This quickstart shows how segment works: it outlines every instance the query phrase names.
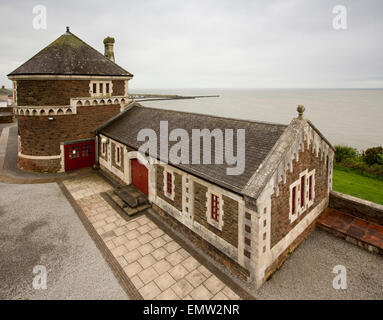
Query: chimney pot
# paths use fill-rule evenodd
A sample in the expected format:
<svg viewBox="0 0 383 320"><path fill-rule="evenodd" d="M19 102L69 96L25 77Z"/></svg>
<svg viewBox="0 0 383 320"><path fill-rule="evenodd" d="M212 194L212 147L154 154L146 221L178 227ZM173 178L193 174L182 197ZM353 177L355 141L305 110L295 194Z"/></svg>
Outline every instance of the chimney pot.
<svg viewBox="0 0 383 320"><path fill-rule="evenodd" d="M105 47L105 51L104 55L109 59L114 62L115 61L114 54L114 47L115 39L111 37L106 37L103 42Z"/></svg>

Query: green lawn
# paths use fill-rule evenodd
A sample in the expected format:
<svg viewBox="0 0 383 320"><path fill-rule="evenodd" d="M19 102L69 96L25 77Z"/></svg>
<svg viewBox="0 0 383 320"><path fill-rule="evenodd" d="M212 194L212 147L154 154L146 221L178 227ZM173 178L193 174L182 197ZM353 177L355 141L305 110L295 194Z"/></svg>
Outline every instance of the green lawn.
<svg viewBox="0 0 383 320"><path fill-rule="evenodd" d="M350 169L337 166L335 166L333 172L333 189L336 191L347 194L377 203L382 204L383 206L383 179L375 178L364 176Z"/></svg>

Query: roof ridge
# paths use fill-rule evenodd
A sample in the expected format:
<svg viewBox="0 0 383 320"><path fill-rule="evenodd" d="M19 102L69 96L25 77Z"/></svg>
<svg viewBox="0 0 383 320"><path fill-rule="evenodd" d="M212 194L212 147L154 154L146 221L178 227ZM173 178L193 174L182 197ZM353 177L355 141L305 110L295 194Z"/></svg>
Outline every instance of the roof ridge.
<svg viewBox="0 0 383 320"><path fill-rule="evenodd" d="M109 59L103 54L99 51L87 43L76 35L70 31L65 32L68 33L73 36L78 40L80 41L103 57L110 63L111 63L125 71L126 73L130 74L130 72L129 72L125 69L113 61ZM66 34L64 33L62 36L63 36Z"/></svg>
<svg viewBox="0 0 383 320"><path fill-rule="evenodd" d="M107 76L125 76L132 77L133 75L127 70L108 58L103 54L76 35L69 31L67 31L49 43L30 58L6 76L31 75L85 75L90 76L94 75ZM59 68L53 65L58 63L53 59L58 56L63 59L61 65L64 64L64 68ZM47 60L52 66L45 67ZM83 57L85 51L88 57ZM78 60L72 60L75 56ZM69 61L66 66L64 62ZM89 57L89 61L85 60Z"/></svg>
<svg viewBox="0 0 383 320"><path fill-rule="evenodd" d="M247 122L262 124L272 125L286 127L288 126L288 124L274 123L272 122L251 120L228 117L225 117L208 114L193 112L176 110L159 108L150 107L144 106L141 103L140 105L136 105L134 106L155 110L159 110L171 112L182 113L187 114L198 115L212 118L230 120L243 122Z"/></svg>

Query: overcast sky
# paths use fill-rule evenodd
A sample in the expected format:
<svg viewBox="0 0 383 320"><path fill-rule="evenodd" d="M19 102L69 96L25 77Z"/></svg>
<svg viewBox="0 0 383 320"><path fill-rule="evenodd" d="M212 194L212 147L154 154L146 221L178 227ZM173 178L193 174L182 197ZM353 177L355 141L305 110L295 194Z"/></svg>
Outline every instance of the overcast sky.
<svg viewBox="0 0 383 320"><path fill-rule="evenodd" d="M323 87L328 88L351 87L383 87L383 0L377 0L230 0L174 0L52 1L0 0L1 19L0 64L0 84L12 86L6 75L65 32L65 27L69 25L73 33L101 52L104 50L102 41L107 35L116 38L115 51L116 62L135 75L130 88L286 88ZM34 5L44 5L47 10L47 30L34 30L32 23L35 16L32 12ZM333 20L336 15L332 12L335 5L344 5L347 10L347 30L337 30L333 29Z"/></svg>

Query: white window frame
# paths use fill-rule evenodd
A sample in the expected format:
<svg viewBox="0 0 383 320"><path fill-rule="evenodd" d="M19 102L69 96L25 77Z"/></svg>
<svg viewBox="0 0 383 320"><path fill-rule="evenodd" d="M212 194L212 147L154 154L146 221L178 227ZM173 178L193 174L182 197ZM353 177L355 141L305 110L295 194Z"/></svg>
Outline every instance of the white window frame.
<svg viewBox="0 0 383 320"><path fill-rule="evenodd" d="M299 178L290 185L289 208L289 219L292 224L298 217L298 216L302 214L309 208L313 205L315 197L315 169L311 170L309 173L307 169L299 174ZM304 198L304 205L305 206L301 207L301 180L303 176L305 183ZM294 187L296 187L295 202L295 213L292 212L292 191ZM312 176L312 187L311 185L312 198L310 202L309 198L309 177Z"/></svg>
<svg viewBox="0 0 383 320"><path fill-rule="evenodd" d="M224 203L222 194L221 193L211 189L207 189L209 190L206 193L207 200L206 203L207 210L206 212L207 222L214 227L219 230L222 231L224 223L223 219L224 213L223 207ZM214 220L211 216L211 201L212 195L216 195L219 200L218 221Z"/></svg>
<svg viewBox="0 0 383 320"><path fill-rule="evenodd" d="M309 178L311 175L312 179L312 183L311 190L312 198L313 199L309 200L309 189L307 188L306 196L307 208L311 207L313 205L315 198L315 169L314 169L308 173L307 176L307 180L306 184L308 188L309 186Z"/></svg>
<svg viewBox="0 0 383 320"><path fill-rule="evenodd" d="M299 208L298 204L299 204L298 200L299 188L300 180L297 180L291 184L290 187L289 206L289 215L290 223L292 223L298 218L299 214ZM294 187L296 188L295 195L295 213L292 212L293 208L292 204L293 198L292 200L293 193L292 191Z"/></svg>
<svg viewBox="0 0 383 320"><path fill-rule="evenodd" d="M121 166L121 160L122 156L121 158L122 152L122 147L116 144L115 145L115 163L119 166ZM117 161L117 157L118 151L119 149L119 161Z"/></svg>
<svg viewBox="0 0 383 320"><path fill-rule="evenodd" d="M111 81L90 81L90 91L91 97L99 97L112 96L113 90L113 82ZM106 84L109 84L109 93L106 93ZM103 84L103 90L101 93L100 90L100 84ZM96 86L96 92L93 91L93 87L94 83Z"/></svg>
<svg viewBox="0 0 383 320"><path fill-rule="evenodd" d="M165 196L173 201L174 201L175 197L175 178L174 171L167 168L164 168L163 175L163 192ZM170 195L167 191L167 175L168 173L171 174L172 180L172 188L171 193Z"/></svg>

